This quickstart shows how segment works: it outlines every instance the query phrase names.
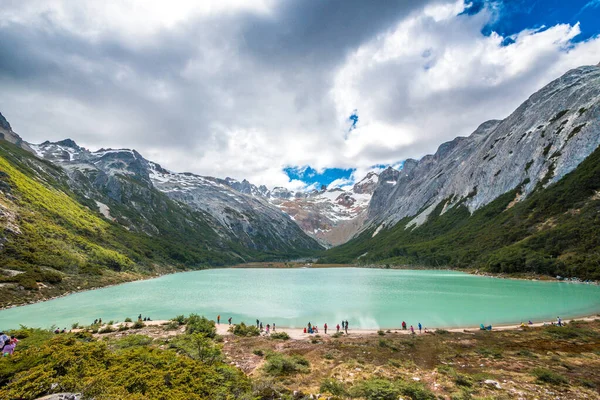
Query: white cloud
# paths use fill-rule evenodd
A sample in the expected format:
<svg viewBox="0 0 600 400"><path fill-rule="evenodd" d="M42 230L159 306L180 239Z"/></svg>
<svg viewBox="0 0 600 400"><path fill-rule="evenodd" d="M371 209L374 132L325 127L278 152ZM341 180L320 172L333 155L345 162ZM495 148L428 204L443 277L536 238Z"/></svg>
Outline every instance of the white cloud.
<svg viewBox="0 0 600 400"><path fill-rule="evenodd" d="M305 183L289 180L282 168L308 165L319 171L325 168L356 168L352 180L360 180L372 167L434 152L438 145L459 135L467 135L487 119L507 117L529 95L573 67L600 62L600 38L574 44L570 41L579 34L579 26L562 24L542 30L526 30L513 36L514 43L503 47L500 35L483 36L480 29L503 10L488 10L475 15L458 15L465 7L461 1L437 1L422 5L385 29L352 44L352 50L334 59L323 60L329 51L314 52L301 48L303 40L292 41L295 45L287 48L286 25L276 38L250 37L250 26L274 26L280 16L275 1L142 1L98 2L4 0L0 14L0 33L4 33L3 59L0 63L0 110L25 139L35 142L70 137L86 147L130 147L171 170L248 180L254 183L301 189ZM348 116L357 108L359 119L356 129L348 132ZM332 39L340 38L334 29Z"/></svg>

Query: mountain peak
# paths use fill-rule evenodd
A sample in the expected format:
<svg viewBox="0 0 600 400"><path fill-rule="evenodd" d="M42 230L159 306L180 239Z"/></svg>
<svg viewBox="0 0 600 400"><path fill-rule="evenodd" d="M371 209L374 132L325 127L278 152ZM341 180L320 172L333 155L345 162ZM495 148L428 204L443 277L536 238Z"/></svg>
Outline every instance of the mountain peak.
<svg viewBox="0 0 600 400"><path fill-rule="evenodd" d="M69 138L62 140L54 143L58 145L59 145L76 149L80 149L80 148L76 143L75 141Z"/></svg>
<svg viewBox="0 0 600 400"><path fill-rule="evenodd" d="M4 116L0 113L0 128L2 128L6 130L12 130L10 123L8 122Z"/></svg>

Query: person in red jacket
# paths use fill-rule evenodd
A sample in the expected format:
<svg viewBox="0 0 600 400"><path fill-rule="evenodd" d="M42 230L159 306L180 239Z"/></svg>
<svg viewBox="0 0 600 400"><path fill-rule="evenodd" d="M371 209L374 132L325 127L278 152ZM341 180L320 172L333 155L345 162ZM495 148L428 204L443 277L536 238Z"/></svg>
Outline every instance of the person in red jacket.
<svg viewBox="0 0 600 400"><path fill-rule="evenodd" d="M339 333L340 329L340 325L338 324L337 323L336 330L337 328L337 333Z"/></svg>

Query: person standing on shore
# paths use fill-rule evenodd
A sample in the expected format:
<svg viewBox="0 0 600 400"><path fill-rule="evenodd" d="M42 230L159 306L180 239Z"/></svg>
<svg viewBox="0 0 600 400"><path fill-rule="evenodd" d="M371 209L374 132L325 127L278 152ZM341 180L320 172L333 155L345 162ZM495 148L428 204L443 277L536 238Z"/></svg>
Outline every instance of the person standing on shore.
<svg viewBox="0 0 600 400"><path fill-rule="evenodd" d="M346 319L345 324L345 333L348 334L348 322Z"/></svg>
<svg viewBox="0 0 600 400"><path fill-rule="evenodd" d="M419 333L423 333L421 332L422 330L422 326L420 322L418 324Z"/></svg>
<svg viewBox="0 0 600 400"><path fill-rule="evenodd" d="M405 330L407 329L407 325L405 321L403 321L402 324L402 329Z"/></svg>
<svg viewBox="0 0 600 400"><path fill-rule="evenodd" d="M259 328L259 324L260 322L258 318L256 321L256 327Z"/></svg>
<svg viewBox="0 0 600 400"><path fill-rule="evenodd" d="M558 326L562 326L562 322L561 318L557 316L557 324Z"/></svg>
<svg viewBox="0 0 600 400"><path fill-rule="evenodd" d="M411 324L410 328L411 334L415 334L415 331L413 326Z"/></svg>
<svg viewBox="0 0 600 400"><path fill-rule="evenodd" d="M232 322L232 317L229 317L228 322L230 326Z"/></svg>
<svg viewBox="0 0 600 400"><path fill-rule="evenodd" d="M221 316L219 314L217 317L217 324L221 325L220 324L220 320Z"/></svg>
<svg viewBox="0 0 600 400"><path fill-rule="evenodd" d="M327 334L327 329L328 327L326 322L324 325L324 333Z"/></svg>
<svg viewBox="0 0 600 400"><path fill-rule="evenodd" d="M341 325L337 324L336 329L336 333L339 333L340 331L340 326Z"/></svg>

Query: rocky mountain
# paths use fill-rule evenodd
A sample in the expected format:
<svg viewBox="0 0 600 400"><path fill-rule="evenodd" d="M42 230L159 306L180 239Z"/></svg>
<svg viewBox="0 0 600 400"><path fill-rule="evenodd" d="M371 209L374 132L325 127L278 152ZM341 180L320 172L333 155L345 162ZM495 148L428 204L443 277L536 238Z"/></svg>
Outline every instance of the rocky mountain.
<svg viewBox="0 0 600 400"><path fill-rule="evenodd" d="M381 173L367 212L367 219L360 233L347 243L329 250L321 257L320 262L407 264L435 267L447 266L475 268L493 272L547 274L592 279L600 279L600 128L600 66L589 66L571 70L533 95L503 121L487 121L468 137L460 137L441 145L435 154L426 156L419 160L406 160L401 171L387 169Z"/></svg>
<svg viewBox="0 0 600 400"><path fill-rule="evenodd" d="M229 179L225 180L188 173L174 173L163 168L158 164L145 159L136 150L122 149L102 149L93 152L79 146L72 140L68 139L58 142L45 142L39 145L29 144L39 157L57 164L66 169L75 182L91 182L96 189L101 191L114 201L119 203L130 202L134 207L147 208L146 200L141 195L137 202L123 191L134 180L146 188L156 189L179 203L185 204L194 210L210 217L216 230L232 236L242 246L265 253L284 250L301 249L317 250L319 246L302 232L290 218L263 198L259 189L245 181L241 183ZM96 199L99 209L110 219L110 207ZM153 226L145 226L145 232L150 234L159 233Z"/></svg>
<svg viewBox="0 0 600 400"><path fill-rule="evenodd" d="M269 201L290 216L302 229L306 233L316 239L327 247L338 245L346 242L361 228L366 217L366 212L374 189L378 181L378 175L371 172L360 181L351 187L343 189L339 188L313 190L306 192L295 192L280 188L275 188L269 193L265 194Z"/></svg>
<svg viewBox="0 0 600 400"><path fill-rule="evenodd" d="M438 205L443 204L444 210L463 203L472 212L491 202L500 196L518 187L523 187L515 201L521 200L530 194L538 187L544 187L556 182L579 165L600 143L600 68L596 66L587 66L572 70L534 94L503 121L489 121L482 124L468 137L459 137L440 146L435 154L426 156L419 160L407 159L401 172L385 170L374 192L365 226L392 226L403 218L411 216L409 224L417 226L423 223Z"/></svg>

